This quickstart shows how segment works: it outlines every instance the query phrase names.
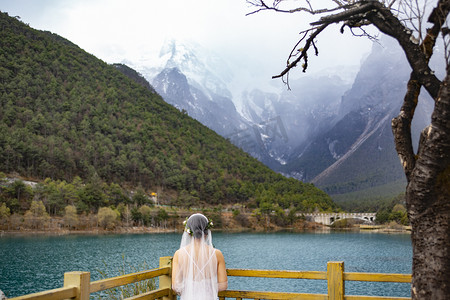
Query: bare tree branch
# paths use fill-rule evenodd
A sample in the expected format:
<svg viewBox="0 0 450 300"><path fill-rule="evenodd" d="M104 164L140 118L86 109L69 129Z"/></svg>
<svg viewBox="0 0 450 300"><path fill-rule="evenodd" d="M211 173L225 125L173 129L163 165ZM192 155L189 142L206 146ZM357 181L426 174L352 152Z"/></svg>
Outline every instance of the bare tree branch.
<svg viewBox="0 0 450 300"><path fill-rule="evenodd" d="M392 9L392 7L396 1L397 0L393 0L386 6L390 9Z"/></svg>
<svg viewBox="0 0 450 300"><path fill-rule="evenodd" d="M315 28L313 33L311 35L306 41L304 48L301 49L300 54L292 63L288 63L287 67L278 75L276 75L272 77L273 79L282 77L283 76L287 74L292 68L296 67L299 62L304 58L303 72L305 72L307 68L307 61L308 55L307 53L311 46L315 47L316 53L318 53L317 48L316 49L313 40L330 24L325 24Z"/></svg>
<svg viewBox="0 0 450 300"><path fill-rule="evenodd" d="M412 32L407 28L386 8L380 3L376 1L371 1L372 5L374 6L374 10L367 14L367 19L373 23L379 30L388 35L395 38L399 43L406 55L407 59L413 70L416 73L417 79L435 100L440 88L441 81L435 76L433 71L429 68L427 57L425 56L425 52L420 50L420 47L414 39L411 39ZM440 1L449 3L450 1L446 0L442 0ZM438 14L442 15L439 11Z"/></svg>
<svg viewBox="0 0 450 300"><path fill-rule="evenodd" d="M274 4L271 6L266 4L265 0L246 0L251 6L260 7L256 10L246 14L247 16L266 10L271 10L282 13L293 13L304 12L313 15L328 13L343 9L344 5L337 1L332 1L338 4L338 6L333 8L329 8L315 9L312 6L310 1L306 0L307 6L302 6L291 9L284 9L280 8L281 1L274 1Z"/></svg>
<svg viewBox="0 0 450 300"><path fill-rule="evenodd" d="M315 52L316 57L318 54L318 50L314 43L314 39L329 25L334 23L338 23L349 18L351 16L357 15L368 11L371 7L367 5L361 7L357 5L352 6L346 5L339 8L340 9L349 9L343 12L332 15L332 18L326 17L321 18L318 22L311 23L311 26L320 25L301 32L304 33L312 32L310 36L306 40L306 34L299 40L295 46L293 51L289 54L287 65L285 69L280 73L272 77L273 79L282 77L286 75L291 69L296 67L302 59L304 62L302 65L303 72L305 72L308 66L308 52L312 46ZM355 17L353 24L348 23L347 26L356 27L366 25L362 23L358 24L357 23L361 18ZM301 42L305 41L305 45L296 52L295 51ZM289 60L294 57L297 58L292 62Z"/></svg>
<svg viewBox="0 0 450 300"><path fill-rule="evenodd" d="M348 20L350 18L356 18L363 19L363 14L369 11L374 8L373 7L372 2L362 2L356 4L352 6L345 6L346 10L340 13L335 14L333 15L329 15L318 20L318 21L311 23L313 26L327 23L329 24L333 23L337 23Z"/></svg>
<svg viewBox="0 0 450 300"><path fill-rule="evenodd" d="M408 181L410 181L412 172L414 169L416 162L416 156L413 149L411 134L411 127L412 121L418 101L421 85L417 78L417 74L413 71L410 76L407 86L407 91L399 115L392 120L392 128L395 139L396 150L400 159ZM442 25L445 21L450 9L449 5L445 6L445 1L441 1L432 13L435 17L429 19L429 21L433 23L433 27L427 30L427 33L422 43L419 48L423 51L426 63L428 64L433 52L437 37L442 28Z"/></svg>
<svg viewBox="0 0 450 300"><path fill-rule="evenodd" d="M284 76L293 68L295 68L302 59L304 60L303 69L305 73L307 66L308 52L315 38L330 24L344 22L344 25L351 28L356 27L360 27L373 24L382 32L397 39L403 49L412 68L417 74L417 79L427 90L433 98L436 98L441 82L435 75L428 65L428 62L424 56L424 52L420 50L411 30L405 27L392 13L389 8L377 1L360 1L340 7L343 11L322 17L317 21L310 24L313 26L319 26L309 29L312 33L309 39L301 38L300 42L305 41L305 45L300 54L293 62L287 64L286 68L280 73L271 78L279 78ZM268 6L262 1L260 1L261 5ZM292 51L288 61L292 58ZM441 2L448 2L448 0L444 0Z"/></svg>

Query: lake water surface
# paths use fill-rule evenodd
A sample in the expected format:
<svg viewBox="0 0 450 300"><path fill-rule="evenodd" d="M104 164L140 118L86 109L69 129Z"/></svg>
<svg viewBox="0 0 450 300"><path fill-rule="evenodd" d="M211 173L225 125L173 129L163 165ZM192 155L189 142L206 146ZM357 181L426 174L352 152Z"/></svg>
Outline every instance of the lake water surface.
<svg viewBox="0 0 450 300"><path fill-rule="evenodd" d="M63 283L63 273L70 271L91 271L91 280L102 279L99 270L108 273L109 277L116 276L123 264L138 267L146 263L150 269L158 267L159 257L172 255L178 249L182 233L159 234L83 235L49 236L0 236L0 290L10 297L61 287ZM327 261L344 261L345 271L351 272L398 273L411 273L412 251L409 234L392 234L343 232L321 233L220 233L213 233L213 244L222 251L225 257L227 268L272 269L312 271L326 271ZM327 293L326 281L318 280L310 280L243 278L229 278L229 289L318 293ZM410 297L410 284L399 283L346 282L345 286L347 295L372 295Z"/></svg>

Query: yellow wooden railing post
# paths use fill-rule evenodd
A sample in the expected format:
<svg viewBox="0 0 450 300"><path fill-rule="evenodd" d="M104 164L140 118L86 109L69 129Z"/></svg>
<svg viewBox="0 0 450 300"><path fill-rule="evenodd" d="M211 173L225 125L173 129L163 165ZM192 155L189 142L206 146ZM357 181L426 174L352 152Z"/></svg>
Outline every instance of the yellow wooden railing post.
<svg viewBox="0 0 450 300"><path fill-rule="evenodd" d="M77 287L77 294L75 299L78 300L89 300L90 296L90 273L88 272L83 272L75 271L73 272L66 272L64 275L64 287Z"/></svg>
<svg viewBox="0 0 450 300"><path fill-rule="evenodd" d="M172 283L171 274L171 270L168 275L163 275L159 277L159 289L169 288L170 292L169 297L163 297L163 300L175 300L176 298L172 290ZM160 268L169 267L172 271L172 258L171 256L168 256L164 257L160 257L159 266Z"/></svg>
<svg viewBox="0 0 450 300"><path fill-rule="evenodd" d="M344 262L328 262L327 267L328 294L328 300L344 300L345 289L344 280Z"/></svg>

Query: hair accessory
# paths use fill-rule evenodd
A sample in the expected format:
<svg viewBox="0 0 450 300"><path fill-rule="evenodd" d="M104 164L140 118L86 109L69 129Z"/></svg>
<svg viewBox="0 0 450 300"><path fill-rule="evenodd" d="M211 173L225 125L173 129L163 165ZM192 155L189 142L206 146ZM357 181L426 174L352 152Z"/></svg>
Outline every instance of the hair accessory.
<svg viewBox="0 0 450 300"><path fill-rule="evenodd" d="M186 217L186 218L183 222L183 224L185 228L184 230L190 235L194 234L193 233L191 229L187 226L188 217Z"/></svg>
<svg viewBox="0 0 450 300"><path fill-rule="evenodd" d="M212 228L214 224L213 223L212 219L208 218L208 223L206 227L207 230Z"/></svg>
<svg viewBox="0 0 450 300"><path fill-rule="evenodd" d="M184 230L190 235L194 234L193 233L192 229L188 227L187 222L189 218L187 216L186 218L183 222L183 224L185 228ZM205 230L208 230L214 227L212 226L214 225L212 219L208 218L207 217L208 222L206 227Z"/></svg>

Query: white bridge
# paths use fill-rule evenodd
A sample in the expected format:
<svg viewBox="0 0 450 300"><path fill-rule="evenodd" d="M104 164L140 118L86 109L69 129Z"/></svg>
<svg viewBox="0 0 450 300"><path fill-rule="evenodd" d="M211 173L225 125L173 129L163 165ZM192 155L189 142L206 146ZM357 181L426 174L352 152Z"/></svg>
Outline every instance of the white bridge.
<svg viewBox="0 0 450 300"><path fill-rule="evenodd" d="M320 223L324 225L332 225L335 221L345 219L359 219L364 221L368 223L373 223L376 217L376 213L307 213L305 214L297 214L300 216L302 215L306 217L307 220L317 222L315 223Z"/></svg>

